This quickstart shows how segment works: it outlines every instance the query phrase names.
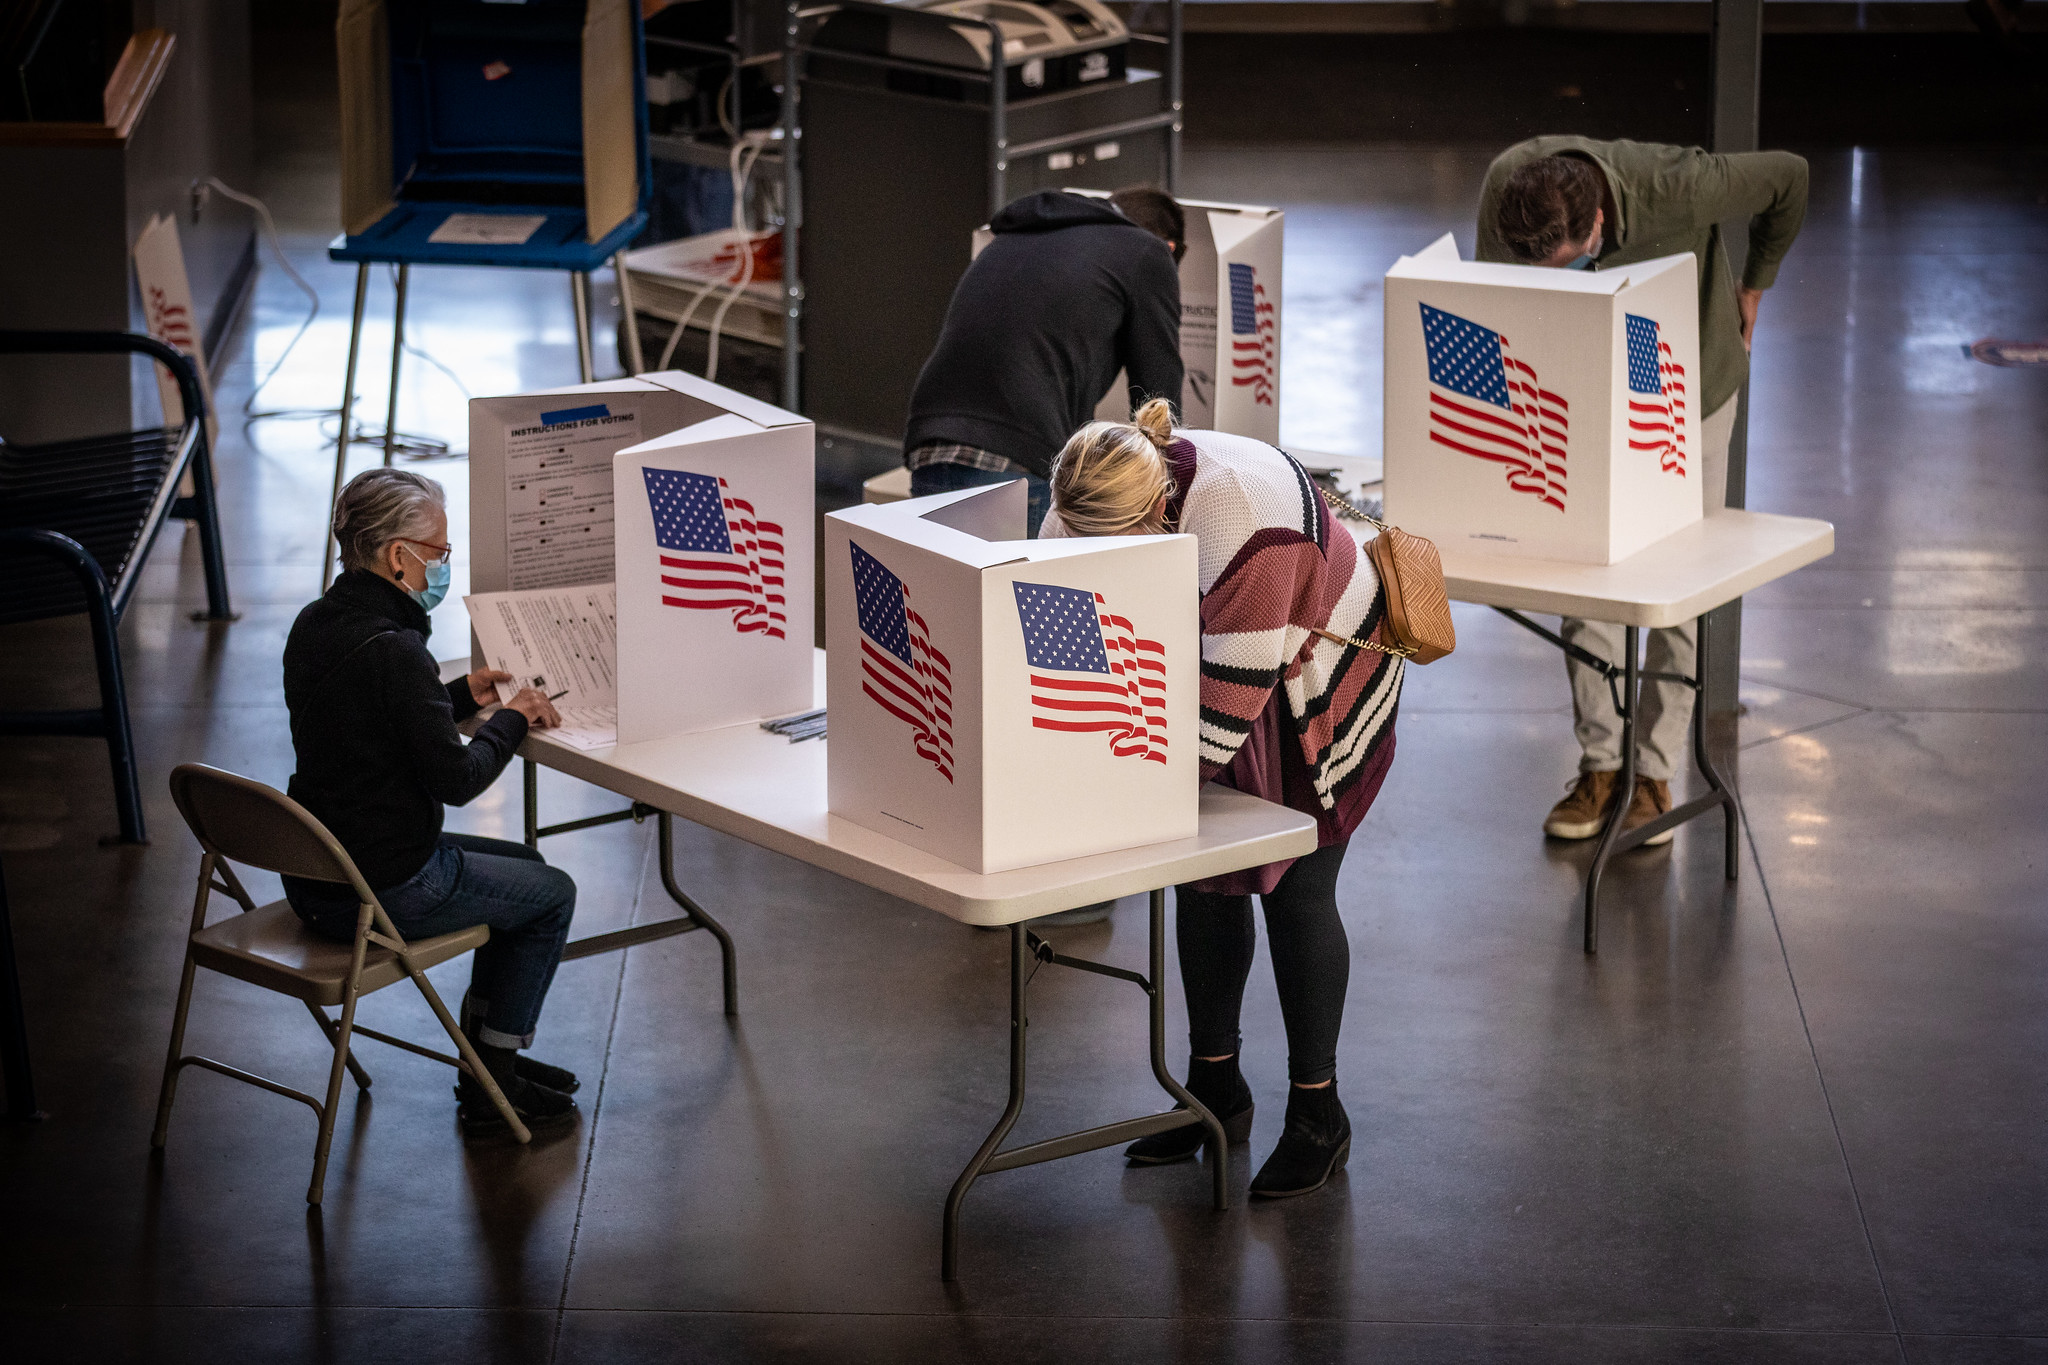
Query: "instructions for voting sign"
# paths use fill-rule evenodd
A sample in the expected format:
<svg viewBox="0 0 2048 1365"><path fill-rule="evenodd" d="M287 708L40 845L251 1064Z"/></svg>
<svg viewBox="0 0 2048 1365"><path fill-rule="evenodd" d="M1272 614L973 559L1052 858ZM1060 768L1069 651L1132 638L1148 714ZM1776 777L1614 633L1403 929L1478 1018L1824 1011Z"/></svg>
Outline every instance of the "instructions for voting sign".
<svg viewBox="0 0 2048 1365"><path fill-rule="evenodd" d="M640 414L613 401L542 412L540 422L507 432L504 458L508 583L513 590L609 581L614 574L612 454L640 440Z"/></svg>

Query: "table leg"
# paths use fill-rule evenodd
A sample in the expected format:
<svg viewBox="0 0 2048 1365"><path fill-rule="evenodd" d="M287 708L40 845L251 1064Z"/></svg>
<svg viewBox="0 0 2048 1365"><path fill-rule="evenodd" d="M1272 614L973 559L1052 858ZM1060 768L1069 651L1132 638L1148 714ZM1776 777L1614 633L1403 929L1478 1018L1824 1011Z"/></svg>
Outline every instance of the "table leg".
<svg viewBox="0 0 2048 1365"><path fill-rule="evenodd" d="M536 761L525 757L522 761L523 802L523 841L528 848L537 850L539 833L538 813L537 766Z"/></svg>
<svg viewBox="0 0 2048 1365"><path fill-rule="evenodd" d="M588 274L573 271L571 283L581 382L587 384L594 382L594 359Z"/></svg>
<svg viewBox="0 0 2048 1365"><path fill-rule="evenodd" d="M343 487L351 438L351 427L355 385L366 296L369 264L359 264L354 299L350 340L345 372L344 392L339 411L339 430L336 442L335 469L330 500L329 523ZM322 585L323 593L331 583L338 548L329 529L323 538L326 547L323 562Z"/></svg>
<svg viewBox="0 0 2048 1365"><path fill-rule="evenodd" d="M737 1017L737 981L736 950L729 932L680 888L674 872L673 851L673 815L662 811L658 816L658 848L660 869L663 885L670 897L687 912L686 917L642 927L649 930L674 926L669 932L679 933L698 928L708 930L719 943L721 952L724 1013L729 1017Z"/></svg>
<svg viewBox="0 0 2048 1365"><path fill-rule="evenodd" d="M1165 1048L1164 961L1164 919L1165 889L1154 889L1149 898L1150 923L1150 1053L1153 1072L1160 1085L1180 1104L1199 1117L1207 1132L1212 1174L1213 1205L1219 1212L1229 1209L1229 1141L1220 1120L1172 1077L1167 1065Z"/></svg>
<svg viewBox="0 0 2048 1365"><path fill-rule="evenodd" d="M1721 776L1708 751L1703 681L1707 676L1710 643L1704 616L1696 620L1697 650L1693 677L1640 670L1637 654L1638 628L1627 627L1628 657L1624 666L1618 668L1508 608L1494 610L1560 648L1570 657L1602 673L1613 690L1618 680L1625 680L1625 690L1615 690L1616 707L1623 719L1624 766L1619 776L1621 797L1632 798L1636 754L1635 721L1644 677L1681 684L1696 692L1691 733L1695 760L1710 789L1707 794L1680 805L1627 833L1619 833L1628 802L1619 798L1604 826L1585 887L1585 951L1590 954L1597 949L1597 892L1600 879L1611 856L1640 846L1655 836L1719 807L1724 816L1724 873L1732 881L1739 873L1739 798Z"/></svg>
<svg viewBox="0 0 2048 1365"><path fill-rule="evenodd" d="M631 819L637 822L652 812L657 818L659 870L664 890L687 914L574 940L564 946L563 962L620 950L701 929L710 932L720 945L724 1014L737 1017L737 970L735 945L728 931L681 888L674 871L673 816L636 803L626 809L542 828L538 814L537 763L523 758L524 840L527 847L537 849L539 838Z"/></svg>
<svg viewBox="0 0 2048 1365"><path fill-rule="evenodd" d="M386 422L383 443L383 465L388 468L393 465L398 441L397 419L403 347L403 333L409 283L409 265L401 262L397 269L395 291L394 332Z"/></svg>
<svg viewBox="0 0 2048 1365"><path fill-rule="evenodd" d="M1697 646L1695 674L1701 685L1695 698L1692 721L1692 738L1696 765L1709 786L1711 795L1723 807L1724 833L1724 877L1731 881L1738 879L1739 869L1740 806L1733 789L1724 781L1710 755L1707 733L1707 712L1705 682L1710 676L1708 665L1709 635L1707 620L1703 615L1696 623Z"/></svg>
<svg viewBox="0 0 2048 1365"><path fill-rule="evenodd" d="M630 375L636 376L646 371L641 335L631 281L624 250L615 255L613 262L621 303L621 326L624 330L626 358L630 366Z"/></svg>
<svg viewBox="0 0 2048 1365"><path fill-rule="evenodd" d="M1631 625L1624 629L1623 687L1620 711L1622 722L1622 766L1618 775L1614 801L1602 830L1587 877L1584 910L1584 950L1589 956L1597 952L1598 926L1598 893L1603 874L1621 833L1627 810L1632 801L1636 770L1636 725L1640 696L1639 657L1639 629Z"/></svg>
<svg viewBox="0 0 2048 1365"><path fill-rule="evenodd" d="M1149 912L1149 977L1104 964L1059 954L1020 924L1011 925L1011 1034L1009 1099L1003 1114L957 1179L946 1199L942 1225L942 1279L949 1284L957 1279L960 1208L970 1187L981 1176L1091 1151L1200 1122L1208 1131L1215 1208L1229 1208L1228 1139L1219 1120L1171 1077L1166 1065L1163 993L1165 891L1151 892ZM998 1150L1019 1117L1025 1096L1029 961L1045 962L1136 983L1149 994L1149 1052L1156 1080L1183 1107L1050 1138L1007 1150Z"/></svg>
<svg viewBox="0 0 2048 1365"><path fill-rule="evenodd" d="M984 1170L1020 1116L1025 1096L1028 1019L1026 1007L1028 976L1025 965L1030 956L1025 945L1025 926L1021 922L1010 925L1010 1007L1009 1094L1006 1107L996 1124L952 1186L945 1203L942 1231L942 1280L949 1283L957 1280L959 1213L967 1191Z"/></svg>

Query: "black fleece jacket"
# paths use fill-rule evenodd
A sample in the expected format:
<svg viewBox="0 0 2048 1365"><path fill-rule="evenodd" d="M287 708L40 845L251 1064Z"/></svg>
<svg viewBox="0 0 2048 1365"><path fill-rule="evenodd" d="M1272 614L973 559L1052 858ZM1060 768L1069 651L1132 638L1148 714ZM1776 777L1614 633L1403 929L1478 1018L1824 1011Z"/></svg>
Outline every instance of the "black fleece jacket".
<svg viewBox="0 0 2048 1365"><path fill-rule="evenodd" d="M936 442L965 444L1001 454L1044 478L1069 436L1090 417L1122 368L1138 402L1159 396L1178 405L1184 376L1179 346L1181 303L1177 267L1168 245L1100 199L1042 190L1011 203L989 222L995 238L971 264L955 289L942 331L913 391L905 450Z"/></svg>
<svg viewBox="0 0 2048 1365"><path fill-rule="evenodd" d="M455 724L479 710L464 678L445 685L425 642L432 629L426 612L401 589L366 570L350 570L297 616L284 651L284 687L298 765L287 792L325 824L349 853L371 888L379 892L409 879L425 865L441 834L444 804L464 805L497 779L527 732L527 719L508 708L489 718L466 746Z"/></svg>

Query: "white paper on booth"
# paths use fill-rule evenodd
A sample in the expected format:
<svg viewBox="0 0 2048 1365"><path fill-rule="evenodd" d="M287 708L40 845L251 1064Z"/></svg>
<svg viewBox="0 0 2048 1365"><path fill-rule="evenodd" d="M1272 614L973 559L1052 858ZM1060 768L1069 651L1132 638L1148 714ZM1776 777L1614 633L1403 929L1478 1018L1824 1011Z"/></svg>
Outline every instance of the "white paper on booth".
<svg viewBox="0 0 2048 1365"><path fill-rule="evenodd" d="M533 687L554 698L566 722L570 712L596 708L609 712L609 728L616 729L616 586L609 583L578 588L473 594L463 599L488 666L510 673L513 681L497 683L500 700L508 703L522 688Z"/></svg>
<svg viewBox="0 0 2048 1365"><path fill-rule="evenodd" d="M455 213L449 215L428 237L429 242L439 244L497 245L524 245L546 221L545 215L478 214Z"/></svg>
<svg viewBox="0 0 2048 1365"><path fill-rule="evenodd" d="M632 394L591 394L588 402L565 396L565 408L543 412L538 423L506 432L504 465L507 562L507 583L514 590L606 581L614 575L612 457L617 450L641 440L641 417Z"/></svg>

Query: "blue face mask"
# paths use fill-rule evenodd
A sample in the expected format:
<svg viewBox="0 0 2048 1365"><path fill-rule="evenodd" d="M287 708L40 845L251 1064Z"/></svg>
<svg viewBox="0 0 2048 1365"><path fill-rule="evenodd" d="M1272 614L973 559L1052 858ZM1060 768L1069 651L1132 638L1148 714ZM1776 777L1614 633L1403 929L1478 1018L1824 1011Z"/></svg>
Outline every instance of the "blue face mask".
<svg viewBox="0 0 2048 1365"><path fill-rule="evenodd" d="M429 562L417 555L409 545L404 547L423 566L427 587L422 591L406 589L407 594L426 611L431 612L445 599L450 585L452 573L451 565L444 561Z"/></svg>
<svg viewBox="0 0 2048 1365"><path fill-rule="evenodd" d="M1564 268L1572 270L1593 270L1596 258L1590 254L1582 254L1567 264Z"/></svg>

